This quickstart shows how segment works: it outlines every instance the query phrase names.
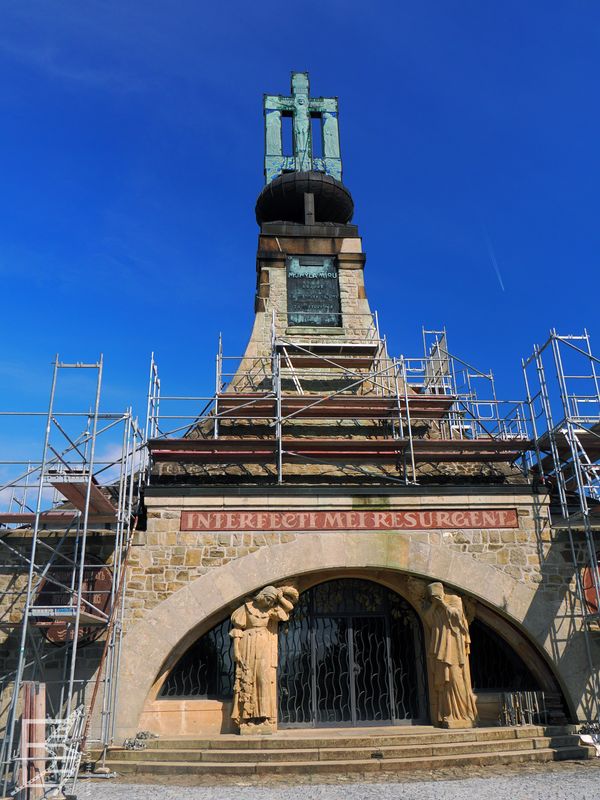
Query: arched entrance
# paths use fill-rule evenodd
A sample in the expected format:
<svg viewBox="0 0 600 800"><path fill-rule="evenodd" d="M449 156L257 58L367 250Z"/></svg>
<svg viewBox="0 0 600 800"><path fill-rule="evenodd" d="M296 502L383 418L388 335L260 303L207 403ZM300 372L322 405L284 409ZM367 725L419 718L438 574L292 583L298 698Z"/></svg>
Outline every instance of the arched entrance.
<svg viewBox="0 0 600 800"><path fill-rule="evenodd" d="M416 613L401 596L379 584L363 579L338 579L319 584L303 593L288 624L280 626L278 684L280 726L305 726L378 725L408 723L427 720L427 709L421 625Z"/></svg>
<svg viewBox="0 0 600 800"><path fill-rule="evenodd" d="M427 721L426 674L421 623L413 607L397 593L373 581L355 578L342 578L321 583L303 592L288 623L279 627L278 707L280 725L284 727L407 724ZM231 653L230 622L228 617L208 631L189 648L170 671L160 690L159 699L215 699L226 701L232 698L234 666Z"/></svg>
<svg viewBox="0 0 600 800"><path fill-rule="evenodd" d="M146 728L165 734L230 732L230 654L228 637L215 634L246 595L252 595L268 583L296 582L308 590L317 580L356 577L373 579L404 595L407 574L429 581L447 581L450 570L457 578L450 587L477 602L476 618L498 633L506 646L517 652L530 669L540 690L562 696L559 678L567 690L568 711L584 718L582 651L578 646L555 650L544 625L555 625L557 612L530 584L518 581L488 564L479 563L469 553L449 552L446 544L372 533L304 534L274 550L268 546L232 561L216 570L209 570L147 612L144 618L128 628L124 641L119 688L117 739L131 736ZM203 675L222 675L217 685L209 686ZM226 659L216 663L223 639L227 645ZM197 652L203 637L213 635L212 644ZM476 658L480 647L472 648L471 659ZM184 671L190 680L177 680ZM194 660L194 650L201 656Z"/></svg>

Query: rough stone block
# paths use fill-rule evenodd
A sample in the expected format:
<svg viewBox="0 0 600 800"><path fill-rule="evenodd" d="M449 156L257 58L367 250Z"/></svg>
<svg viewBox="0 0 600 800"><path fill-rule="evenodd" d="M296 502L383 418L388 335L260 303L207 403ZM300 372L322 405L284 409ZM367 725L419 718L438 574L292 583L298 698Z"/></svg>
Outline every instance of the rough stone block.
<svg viewBox="0 0 600 800"><path fill-rule="evenodd" d="M202 562L202 554L201 550L197 549L189 549L186 553L184 562L186 566L200 566Z"/></svg>

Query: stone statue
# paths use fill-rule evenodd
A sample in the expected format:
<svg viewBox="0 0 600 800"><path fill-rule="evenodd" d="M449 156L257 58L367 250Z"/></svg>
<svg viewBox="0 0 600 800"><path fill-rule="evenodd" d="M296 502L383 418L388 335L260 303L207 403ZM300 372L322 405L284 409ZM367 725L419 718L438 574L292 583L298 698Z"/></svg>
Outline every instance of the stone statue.
<svg viewBox="0 0 600 800"><path fill-rule="evenodd" d="M443 583L435 582L428 585L427 590L430 606L425 612L426 621L430 629L428 654L430 667L432 671L431 682L435 694L434 703L438 723L445 727L452 728L472 727L477 719L476 701L472 689L469 663L470 641L469 629L461 598L457 595L445 592Z"/></svg>
<svg viewBox="0 0 600 800"><path fill-rule="evenodd" d="M411 578L408 582L409 591L413 598L421 601L422 614L428 634L427 661L429 674L430 696L432 721L442 727L453 728L473 727L477 718L476 700L472 690L469 662L470 642L469 625L462 600L458 595L445 591L443 584L438 581L427 585L422 581Z"/></svg>
<svg viewBox="0 0 600 800"><path fill-rule="evenodd" d="M277 728L277 693L278 623L287 621L299 596L298 591L292 586L275 587L267 586L237 609L231 616L232 628L230 635L233 639L235 670L235 676L232 718L239 727L241 734L254 734L273 733Z"/></svg>

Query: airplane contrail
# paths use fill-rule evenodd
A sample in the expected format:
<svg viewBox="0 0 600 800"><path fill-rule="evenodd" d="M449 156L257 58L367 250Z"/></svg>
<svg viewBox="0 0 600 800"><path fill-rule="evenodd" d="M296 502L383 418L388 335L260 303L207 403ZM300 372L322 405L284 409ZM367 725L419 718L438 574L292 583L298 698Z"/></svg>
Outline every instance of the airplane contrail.
<svg viewBox="0 0 600 800"><path fill-rule="evenodd" d="M505 288L499 268L492 245L491 241L486 229L483 229L484 236L487 246L490 258L500 285L503 292L505 292Z"/></svg>

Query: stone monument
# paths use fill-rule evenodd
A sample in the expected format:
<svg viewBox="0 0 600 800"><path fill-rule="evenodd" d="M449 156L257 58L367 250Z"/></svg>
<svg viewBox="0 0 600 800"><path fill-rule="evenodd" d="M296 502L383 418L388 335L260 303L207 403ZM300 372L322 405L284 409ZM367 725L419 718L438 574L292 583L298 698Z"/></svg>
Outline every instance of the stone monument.
<svg viewBox="0 0 600 800"><path fill-rule="evenodd" d="M548 537L547 500L516 465L523 446L513 409L492 434L473 398L457 385L444 332L425 337L422 358L393 357L369 303L364 274L366 259L349 189L343 184L336 97L311 97L306 73L293 72L290 93L265 95L265 182L254 208L259 229L256 260L255 320L245 353L233 357L218 349L214 400L181 437L157 433L149 442L152 478L144 494L148 529L130 557L128 658L120 733L151 727L165 734L267 733L280 726L307 727L421 724L470 729L477 721L473 681L482 724L498 721L502 693L544 691L549 719L564 720L562 693L551 669L563 670L537 632L553 629L558 605L546 602L546 574L572 582L559 550L542 564L539 547L555 548ZM175 646L157 636L143 650L153 661L135 657L136 643L154 629L154 619L179 631ZM188 589L203 598L204 617L187 605ZM399 233L394 225L388 232L389 258L395 258ZM385 288L402 299L398 274L390 274ZM418 588L409 610L402 603L412 579ZM576 706L577 673L563 672L563 683L572 682Z"/></svg>

